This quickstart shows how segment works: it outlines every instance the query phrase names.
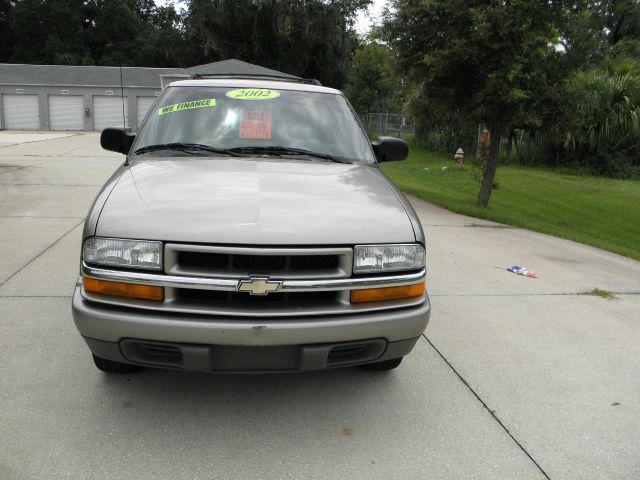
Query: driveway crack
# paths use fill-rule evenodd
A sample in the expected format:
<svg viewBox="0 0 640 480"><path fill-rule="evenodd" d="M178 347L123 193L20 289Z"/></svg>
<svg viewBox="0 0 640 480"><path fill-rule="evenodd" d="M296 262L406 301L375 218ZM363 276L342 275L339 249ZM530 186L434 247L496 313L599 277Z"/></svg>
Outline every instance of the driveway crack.
<svg viewBox="0 0 640 480"><path fill-rule="evenodd" d="M515 437L499 418L495 413L495 411L490 409L486 403L467 381L429 339L423 333L424 338L440 357L448 366L458 378L482 405L484 408L507 434L519 448L531 461L547 480L551 480L549 476L541 466L526 449Z"/></svg>
<svg viewBox="0 0 640 480"><path fill-rule="evenodd" d="M82 220L74 225L68 230L64 233L52 243L39 253L31 259L16 271L3 281L0 283L0 287L4 286L8 282L15 276L27 267L63 239L69 234L76 228L84 222L84 218Z"/></svg>
<svg viewBox="0 0 640 480"><path fill-rule="evenodd" d="M10 169L12 170L7 170L0 172L0 175L18 171L24 169L32 167L34 165L29 165L25 166L18 166L15 168ZM10 166L13 167L15 166Z"/></svg>
<svg viewBox="0 0 640 480"><path fill-rule="evenodd" d="M0 299L5 298L72 298L72 296L70 295L4 295L0 293Z"/></svg>

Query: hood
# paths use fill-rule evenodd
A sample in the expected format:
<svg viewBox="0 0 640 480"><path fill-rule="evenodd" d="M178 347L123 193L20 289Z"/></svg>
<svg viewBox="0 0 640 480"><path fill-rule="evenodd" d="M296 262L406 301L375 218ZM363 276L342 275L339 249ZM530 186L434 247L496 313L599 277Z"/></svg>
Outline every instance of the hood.
<svg viewBox="0 0 640 480"><path fill-rule="evenodd" d="M248 245L348 245L362 243L414 242L415 238L411 222L402 204L379 170L373 166L330 163L304 160L227 158L209 157L187 158L181 157L138 160L125 170L106 201L98 221L96 235L103 236L194 243Z"/></svg>

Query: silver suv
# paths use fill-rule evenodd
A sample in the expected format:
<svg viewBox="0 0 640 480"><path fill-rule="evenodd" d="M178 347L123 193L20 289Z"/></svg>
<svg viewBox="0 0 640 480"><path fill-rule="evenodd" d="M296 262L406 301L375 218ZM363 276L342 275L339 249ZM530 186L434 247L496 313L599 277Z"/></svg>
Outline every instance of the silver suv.
<svg viewBox="0 0 640 480"><path fill-rule="evenodd" d="M355 365L378 370L394 369L414 346L428 324L430 306L425 287L424 235L419 221L409 202L378 168L378 162L404 160L409 149L402 140L384 136L371 143L342 92L303 81L297 83L268 79L217 78L179 81L171 84L155 102L136 136L126 129L106 129L101 135L102 148L126 154L126 160L103 187L91 207L84 226L80 273L72 303L74 322L92 352L96 367L107 372L133 372L145 366L208 372L307 371Z"/></svg>

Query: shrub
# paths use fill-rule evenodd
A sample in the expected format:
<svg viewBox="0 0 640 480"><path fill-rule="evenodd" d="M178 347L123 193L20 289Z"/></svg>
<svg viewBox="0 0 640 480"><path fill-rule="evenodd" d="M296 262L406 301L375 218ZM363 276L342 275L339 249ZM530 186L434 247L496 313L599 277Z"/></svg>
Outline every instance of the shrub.
<svg viewBox="0 0 640 480"><path fill-rule="evenodd" d="M594 175L622 178L629 178L640 165L640 64L631 60L616 64L608 63L604 68L578 74L573 80L571 86L576 99L575 114L572 125L567 125L564 146L568 156L567 161L586 165Z"/></svg>

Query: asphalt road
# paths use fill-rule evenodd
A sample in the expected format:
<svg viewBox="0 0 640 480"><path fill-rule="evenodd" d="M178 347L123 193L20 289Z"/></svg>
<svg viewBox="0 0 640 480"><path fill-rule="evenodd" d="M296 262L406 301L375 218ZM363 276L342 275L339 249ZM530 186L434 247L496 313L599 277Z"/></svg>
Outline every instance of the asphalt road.
<svg viewBox="0 0 640 480"><path fill-rule="evenodd" d="M384 374L350 369L308 374L274 375L206 375L153 370L130 376L108 376L96 370L71 318L70 296L77 277L82 220L97 190L121 161L121 156L101 151L96 134L0 133L0 479L74 478L93 479L335 478L470 479L640 479L640 262L568 241L454 214L414 199L428 239L428 284L434 310L426 335L398 370ZM537 279L521 278L493 266L520 264L542 275ZM595 287L615 293L615 301L584 294Z"/></svg>

